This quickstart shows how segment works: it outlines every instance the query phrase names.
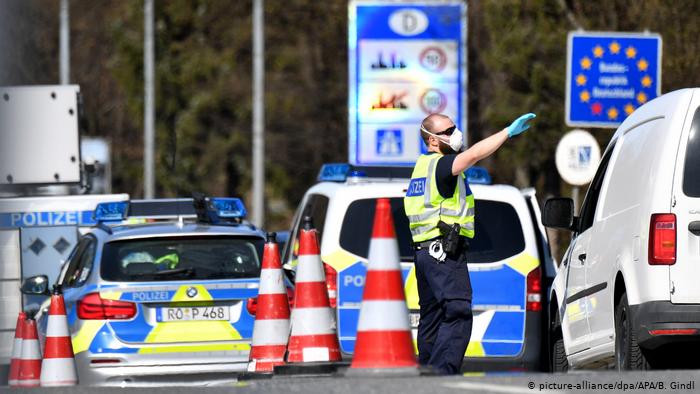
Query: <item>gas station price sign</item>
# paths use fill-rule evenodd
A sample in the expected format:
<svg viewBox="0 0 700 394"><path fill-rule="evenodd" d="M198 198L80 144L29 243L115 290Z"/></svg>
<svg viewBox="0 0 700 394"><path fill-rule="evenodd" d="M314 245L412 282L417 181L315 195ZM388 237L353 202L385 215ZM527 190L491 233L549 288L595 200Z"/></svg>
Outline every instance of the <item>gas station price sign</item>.
<svg viewBox="0 0 700 394"><path fill-rule="evenodd" d="M372 165L413 165L418 157L425 149L419 132L420 122L430 113L443 113L451 117L462 130L466 131L466 92L467 68L466 57L467 5L461 1L413 1L393 2L356 0L349 3L349 160L353 164Z"/></svg>

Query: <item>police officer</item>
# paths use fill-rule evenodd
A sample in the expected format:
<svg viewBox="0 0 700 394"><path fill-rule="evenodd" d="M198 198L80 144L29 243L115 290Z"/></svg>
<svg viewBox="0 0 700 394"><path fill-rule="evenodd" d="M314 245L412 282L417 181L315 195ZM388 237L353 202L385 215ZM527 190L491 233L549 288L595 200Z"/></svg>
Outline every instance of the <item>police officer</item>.
<svg viewBox="0 0 700 394"><path fill-rule="evenodd" d="M483 140L462 152L463 135L449 117L441 114L432 114L424 119L420 127L422 139L427 146L428 153L420 156L414 168L404 201L415 250L415 264L420 306L420 318L417 338L420 364L430 366L440 374L456 374L460 372L462 363L470 338L473 318L471 308L472 292L466 258L468 239L474 238L474 198L464 175L464 171L497 150L506 140L521 133L529 128L528 121L536 117L530 113L517 118L511 125Z"/></svg>

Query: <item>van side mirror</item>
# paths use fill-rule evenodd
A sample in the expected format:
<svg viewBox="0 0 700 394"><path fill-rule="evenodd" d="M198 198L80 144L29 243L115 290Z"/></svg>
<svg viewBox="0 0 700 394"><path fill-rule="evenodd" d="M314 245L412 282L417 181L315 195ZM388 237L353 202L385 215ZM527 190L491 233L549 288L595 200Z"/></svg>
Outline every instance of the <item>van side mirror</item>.
<svg viewBox="0 0 700 394"><path fill-rule="evenodd" d="M40 275L28 278L23 281L21 288L21 293L28 295L51 295L49 289L49 281L47 275Z"/></svg>
<svg viewBox="0 0 700 394"><path fill-rule="evenodd" d="M542 220L543 226L574 231L577 226L577 219L574 215L574 203L572 199L568 198L551 198L546 201L543 212Z"/></svg>

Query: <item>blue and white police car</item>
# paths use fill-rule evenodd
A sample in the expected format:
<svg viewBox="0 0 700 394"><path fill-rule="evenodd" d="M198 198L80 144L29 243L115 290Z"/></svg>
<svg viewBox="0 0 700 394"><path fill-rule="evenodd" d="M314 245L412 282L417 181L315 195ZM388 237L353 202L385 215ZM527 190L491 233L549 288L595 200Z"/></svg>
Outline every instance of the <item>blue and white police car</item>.
<svg viewBox="0 0 700 394"><path fill-rule="evenodd" d="M475 197L476 219L476 236L470 243L468 261L473 293L474 324L471 339L463 366L464 370L539 370L547 367L546 343L546 288L555 274L546 233L540 221L540 213L534 189L519 190L511 185L491 185L491 177L483 168L474 167L467 170L467 179ZM316 184L305 193L294 219L290 237L283 252L283 261L287 268L294 268L297 257L299 229L304 216L311 216L320 234L321 255L324 265L329 296L336 311L339 340L342 352L349 357L354 351L357 324L362 297L376 198L389 198L399 245L406 297L415 339L419 318L418 294L413 261L414 255L408 223L403 204L412 169L407 167L358 167L345 164L333 164L322 167Z"/></svg>
<svg viewBox="0 0 700 394"><path fill-rule="evenodd" d="M150 200L99 204L94 212L98 225L83 235L63 267L57 282L63 289L80 384L117 386L161 384L190 384L195 381L233 380L231 372L244 371L247 365L254 320L254 301L258 291L262 251L265 240L264 232L243 221L247 211L239 199L201 198L192 199ZM47 294L47 278L40 276L27 279L23 285L24 294ZM43 310L37 314L40 331L46 332L46 316Z"/></svg>

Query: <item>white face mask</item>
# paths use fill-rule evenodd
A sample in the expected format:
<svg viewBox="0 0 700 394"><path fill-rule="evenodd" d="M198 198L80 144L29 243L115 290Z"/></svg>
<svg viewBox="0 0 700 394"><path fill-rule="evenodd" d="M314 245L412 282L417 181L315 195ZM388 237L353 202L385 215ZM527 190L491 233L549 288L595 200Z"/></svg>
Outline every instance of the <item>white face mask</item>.
<svg viewBox="0 0 700 394"><path fill-rule="evenodd" d="M441 140L450 146L455 152L459 152L463 146L463 134L457 127L453 132L450 136L448 140L444 140L445 136L441 136L430 132L421 124L421 130L427 133L432 135Z"/></svg>

